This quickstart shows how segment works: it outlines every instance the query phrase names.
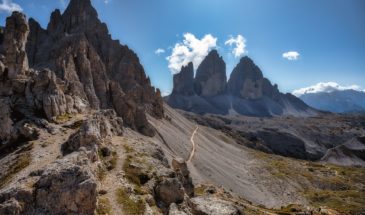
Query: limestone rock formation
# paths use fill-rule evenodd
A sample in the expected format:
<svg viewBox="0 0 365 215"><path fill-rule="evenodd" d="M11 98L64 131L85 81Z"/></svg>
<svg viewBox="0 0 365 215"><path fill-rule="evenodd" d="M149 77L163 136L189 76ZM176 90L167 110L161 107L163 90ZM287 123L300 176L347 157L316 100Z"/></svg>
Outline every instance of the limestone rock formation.
<svg viewBox="0 0 365 215"><path fill-rule="evenodd" d="M147 78L136 54L127 47L119 44L119 41L113 40L108 32L107 26L99 20L96 10L92 6L90 0L71 0L69 5L62 15L58 9L52 13L50 22L47 29L42 29L36 21L30 20L30 34L27 45L27 51L30 61L31 66L37 68L43 68L47 67L56 72L57 77L64 81L65 94L77 98L78 101L88 101L88 105L94 109L99 109L116 108L118 115L124 117L128 118L125 123L145 134L150 136L154 133L147 121L140 120L141 115L145 115L144 110L149 111L153 116L161 118L163 114L162 100L160 94L151 86L149 78ZM110 95L116 95L126 97L121 99L134 104L133 106L125 105L120 102L115 102L115 96L111 100ZM135 125L137 121L144 125Z"/></svg>
<svg viewBox="0 0 365 215"><path fill-rule="evenodd" d="M23 185L15 187L11 187L0 194L0 214L54 214L58 215L65 214L78 214L93 215L96 207L97 193L97 182L92 172L87 155L83 152L73 154L57 161L47 166L45 170L38 171L25 180L32 186Z"/></svg>
<svg viewBox="0 0 365 215"><path fill-rule="evenodd" d="M194 186L192 182L192 178L190 177L188 168L186 163L183 159L179 158L176 158L172 160L172 167L177 174L178 177L184 188L187 195L191 197L194 195Z"/></svg>
<svg viewBox="0 0 365 215"><path fill-rule="evenodd" d="M197 95L207 97L211 97L223 94L226 92L226 65L221 56L219 56L217 51L213 49L207 56L200 65L197 70L196 75L194 82L194 88Z"/></svg>
<svg viewBox="0 0 365 215"><path fill-rule="evenodd" d="M78 150L82 147L87 149L96 153L96 147L101 144L102 140L108 138L112 137L114 135L121 136L123 131L122 125L123 127L123 122L122 118L117 117L114 110L103 110L93 115L93 117L82 124L80 129L78 132L71 136L69 140L63 144L61 149L64 155L71 153ZM95 154L92 156L96 156Z"/></svg>
<svg viewBox="0 0 365 215"><path fill-rule="evenodd" d="M29 27L27 23L25 15L18 12L13 12L12 16L8 17L6 21L6 25L4 35L4 39L3 43L5 53L8 77L12 79L17 77L19 75L25 75L28 69L28 61L26 52L25 47L27 39L29 32Z"/></svg>
<svg viewBox="0 0 365 215"><path fill-rule="evenodd" d="M152 86L136 54L126 46L111 38L106 25L99 20L96 10L92 6L90 0L71 0L69 5L63 14L57 9L52 14L47 29L43 29L34 19L29 19L29 25L24 14L15 11L7 20L6 27L0 33L0 77L2 81L0 87L0 99L4 102L0 109L9 110L1 119L3 130L0 136L2 141L18 141L13 138L19 135L9 136L11 132L17 130L12 127L22 119L38 117L53 121L62 116L84 112L93 109L115 109L118 116L125 118L124 124L146 135L151 136L155 135L155 130L147 121L146 112L159 119L164 116L163 103L160 91Z"/></svg>
<svg viewBox="0 0 365 215"><path fill-rule="evenodd" d="M164 204L169 205L172 203L182 203L184 200L184 194L185 196L184 190L180 182L177 178L168 178L159 183L155 189L156 195L157 193L157 198L161 200Z"/></svg>
<svg viewBox="0 0 365 215"><path fill-rule="evenodd" d="M191 86L191 72L188 78L180 78L188 75L184 66L181 73L174 75L174 90L171 95L165 98L168 104L172 107L200 114L210 113L223 115L236 114L255 116L267 116L284 115L309 116L316 115L316 111L308 106L299 99L290 94L281 94L277 85L272 85L270 81L264 77L259 67L248 57L243 57L233 71L228 82L226 77L225 64L223 60L218 54L216 50L212 50L197 69L196 76L194 80L194 93L187 86ZM191 71L193 66L191 65Z"/></svg>
<svg viewBox="0 0 365 215"><path fill-rule="evenodd" d="M173 76L173 85L174 86L173 90L173 94L176 94L189 96L194 94L194 72L193 63L190 62L187 66L183 66L181 69L181 72Z"/></svg>

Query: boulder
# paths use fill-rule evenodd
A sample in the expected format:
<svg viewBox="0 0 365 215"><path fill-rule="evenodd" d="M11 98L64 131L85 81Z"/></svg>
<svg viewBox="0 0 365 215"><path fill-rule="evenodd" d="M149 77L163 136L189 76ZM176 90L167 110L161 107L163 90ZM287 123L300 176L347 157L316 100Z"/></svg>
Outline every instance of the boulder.
<svg viewBox="0 0 365 215"><path fill-rule="evenodd" d="M157 199L159 199L164 205L168 206L172 203L180 203L184 201L184 190L180 182L177 178L167 178L163 180L156 186L155 191Z"/></svg>
<svg viewBox="0 0 365 215"><path fill-rule="evenodd" d="M182 184L187 195L191 197L194 196L194 186L192 182L192 177L191 179L190 175L186 162L181 158L176 158L172 160L172 167L177 174L177 176Z"/></svg>

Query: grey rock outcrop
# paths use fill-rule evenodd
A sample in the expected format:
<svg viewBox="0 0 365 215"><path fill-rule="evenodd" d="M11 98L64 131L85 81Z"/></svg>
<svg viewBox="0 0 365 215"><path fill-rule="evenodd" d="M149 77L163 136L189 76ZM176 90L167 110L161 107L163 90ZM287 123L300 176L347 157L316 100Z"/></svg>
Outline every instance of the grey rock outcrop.
<svg viewBox="0 0 365 215"><path fill-rule="evenodd" d="M0 214L53 214L57 215L66 214L70 214L75 215L79 214L92 215L96 207L97 195L97 182L92 172L91 166L85 152L72 154L51 164L44 170L27 179L32 186L25 186L11 187L0 194Z"/></svg>
<svg viewBox="0 0 365 215"><path fill-rule="evenodd" d="M194 82L194 88L197 95L207 97L211 97L223 94L226 92L226 86L227 82L226 73L226 65L225 63L216 50L212 50L202 62L197 70L196 75Z"/></svg>
<svg viewBox="0 0 365 215"><path fill-rule="evenodd" d="M193 210L193 214L200 215L239 215L241 214L239 210L232 204L229 202L219 199L215 197L196 197L191 199L192 206Z"/></svg>
<svg viewBox="0 0 365 215"><path fill-rule="evenodd" d="M158 199L163 202L167 206L173 203L182 203L184 200L185 191L180 182L177 178L167 178L160 182L155 189L156 194Z"/></svg>
<svg viewBox="0 0 365 215"><path fill-rule="evenodd" d="M61 149L64 155L77 151L82 147L88 149L86 150L92 151L91 156L92 159L95 159L96 154L97 146L101 144L103 139L110 138L114 135L120 136L123 132L123 122L122 118L117 117L114 110L102 110L97 113L90 119L83 123L79 131L73 135L62 145Z"/></svg>
<svg viewBox="0 0 365 215"><path fill-rule="evenodd" d="M29 27L27 23L25 15L18 12L13 12L12 16L8 17L6 21L6 25L4 35L4 41L3 41L6 60L6 64L8 69L8 77L12 79L17 77L19 75L25 75L28 69L29 69L28 64L27 53L26 55L25 47L27 39L29 32Z"/></svg>
<svg viewBox="0 0 365 215"><path fill-rule="evenodd" d="M191 179L190 174L186 163L183 159L179 158L176 158L172 160L172 167L177 174L177 176L182 184L183 188L184 186L185 192L186 194L191 197L194 195L194 186L192 182L192 177Z"/></svg>

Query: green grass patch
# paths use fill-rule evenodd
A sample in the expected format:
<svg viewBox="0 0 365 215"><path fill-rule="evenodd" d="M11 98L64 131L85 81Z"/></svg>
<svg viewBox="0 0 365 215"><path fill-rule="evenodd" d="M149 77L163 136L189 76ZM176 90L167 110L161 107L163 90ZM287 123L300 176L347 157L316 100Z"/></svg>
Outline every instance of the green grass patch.
<svg viewBox="0 0 365 215"><path fill-rule="evenodd" d="M134 215L143 215L145 212L146 208L144 200L143 200L139 198L137 200L133 200L126 190L122 188L118 188L116 191L116 195L117 201L122 207L122 208L125 213L125 214Z"/></svg>
<svg viewBox="0 0 365 215"><path fill-rule="evenodd" d="M133 157L130 155L128 155L123 165L123 169L126 175L125 176L129 182L138 186L140 186L144 184L150 179L148 175L141 170L141 168L137 167L136 166L132 164L133 160Z"/></svg>
<svg viewBox="0 0 365 215"><path fill-rule="evenodd" d="M70 120L71 118L72 120L73 115L71 114L66 113L66 114L61 115L56 117L56 121L59 122L66 122Z"/></svg>
<svg viewBox="0 0 365 215"><path fill-rule="evenodd" d="M113 215L112 211L112 207L110 202L108 198L104 197L100 197L98 200L97 208L96 211L96 215Z"/></svg>
<svg viewBox="0 0 365 215"><path fill-rule="evenodd" d="M255 153L255 156L264 162L265 167L274 177L281 179L287 179L299 183L303 189L300 193L307 198L311 205L315 207L326 207L340 212L346 214L358 214L365 211L365 168L357 167L345 167L328 164L323 164L314 162L297 160L274 155L269 155L261 152Z"/></svg>

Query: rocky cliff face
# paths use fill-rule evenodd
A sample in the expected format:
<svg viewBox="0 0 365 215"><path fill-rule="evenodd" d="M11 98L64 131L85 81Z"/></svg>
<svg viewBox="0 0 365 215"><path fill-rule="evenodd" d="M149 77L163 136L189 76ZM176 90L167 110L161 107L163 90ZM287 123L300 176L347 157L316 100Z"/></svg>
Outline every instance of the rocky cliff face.
<svg viewBox="0 0 365 215"><path fill-rule="evenodd" d="M207 97L211 97L219 95L224 94L226 90L226 65L222 58L218 54L217 50L212 50L208 55L201 63L197 70L195 79L194 84L194 88L197 95Z"/></svg>
<svg viewBox="0 0 365 215"><path fill-rule="evenodd" d="M228 87L230 94L245 99L260 99L265 95L270 97L274 97L274 96L279 94L277 87L272 86L270 82L266 79L264 77L261 71L254 63L251 59L247 57L243 57L238 64L234 69L231 75L228 83Z"/></svg>
<svg viewBox="0 0 365 215"><path fill-rule="evenodd" d="M187 66L183 66L181 69L181 72L173 76L173 84L174 85L173 92L175 94L185 95L187 96L194 95L194 72L193 63L189 63Z"/></svg>
<svg viewBox="0 0 365 215"><path fill-rule="evenodd" d="M154 130L146 118L146 112L157 118L163 118L163 102L159 91L152 87L136 54L126 46L120 45L119 41L112 40L106 25L99 20L96 10L92 6L90 0L71 0L69 5L63 14L57 9L52 14L47 29L43 29L34 19L30 19L28 23L24 15L15 11L7 20L0 46L1 53L0 74L2 81L0 88L0 95L4 103L1 109L9 109L13 114L4 116L4 121L7 128L3 133L8 133L17 122L16 118L33 117L39 117L55 121L59 116L78 113L93 109L115 109L118 115L122 117L126 125L148 136L154 136ZM13 138L5 137L0 140L8 140Z"/></svg>
<svg viewBox="0 0 365 215"><path fill-rule="evenodd" d="M183 67L184 71L174 76L174 91L166 100L169 105L176 108L201 114L208 113L228 115L227 114L237 113L243 115L260 116L287 115L312 115L316 112L300 100L289 94L286 95L279 92L277 85L272 85L270 81L264 77L259 67L248 57L243 57L233 71L228 82L226 76L225 63L216 50L212 50L197 69L196 76L194 80L194 92L191 91L191 87L192 71L189 74L189 78L180 78L186 74L186 67ZM189 88L181 88L181 86L189 86ZM193 70L192 65L189 70Z"/></svg>

